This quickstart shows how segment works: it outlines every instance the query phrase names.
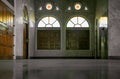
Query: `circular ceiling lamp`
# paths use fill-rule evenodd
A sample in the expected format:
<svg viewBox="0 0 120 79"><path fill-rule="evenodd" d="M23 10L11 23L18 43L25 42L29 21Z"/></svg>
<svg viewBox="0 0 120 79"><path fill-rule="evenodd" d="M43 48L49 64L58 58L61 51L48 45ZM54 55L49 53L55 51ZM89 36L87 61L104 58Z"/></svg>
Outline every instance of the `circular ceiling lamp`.
<svg viewBox="0 0 120 79"><path fill-rule="evenodd" d="M80 10L81 8L81 4L77 3L74 5L74 7L76 10Z"/></svg>
<svg viewBox="0 0 120 79"><path fill-rule="evenodd" d="M48 3L47 5L46 3L46 8L47 10L51 10L53 8L52 4Z"/></svg>

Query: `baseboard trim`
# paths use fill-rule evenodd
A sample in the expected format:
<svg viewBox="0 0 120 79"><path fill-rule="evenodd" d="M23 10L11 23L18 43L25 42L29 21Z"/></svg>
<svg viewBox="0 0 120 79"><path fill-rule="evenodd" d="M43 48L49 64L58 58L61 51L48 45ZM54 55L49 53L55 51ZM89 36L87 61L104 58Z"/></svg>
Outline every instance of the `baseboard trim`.
<svg viewBox="0 0 120 79"><path fill-rule="evenodd" d="M30 57L30 59L99 59L101 58L88 57L32 57L34 56ZM120 56L109 56L108 59L113 59L120 60ZM16 56L16 59L23 59L23 57L21 56Z"/></svg>
<svg viewBox="0 0 120 79"><path fill-rule="evenodd" d="M21 56L16 56L16 59L23 59L23 57Z"/></svg>
<svg viewBox="0 0 120 79"><path fill-rule="evenodd" d="M117 59L118 60L119 59L120 61L120 56L109 56L108 59Z"/></svg>
<svg viewBox="0 0 120 79"><path fill-rule="evenodd" d="M30 59L94 59L94 57L30 57Z"/></svg>

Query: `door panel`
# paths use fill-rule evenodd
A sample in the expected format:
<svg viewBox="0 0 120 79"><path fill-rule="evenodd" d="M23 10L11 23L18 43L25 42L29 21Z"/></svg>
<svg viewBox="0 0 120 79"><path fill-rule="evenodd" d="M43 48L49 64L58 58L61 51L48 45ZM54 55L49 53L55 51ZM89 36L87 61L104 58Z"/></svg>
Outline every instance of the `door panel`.
<svg viewBox="0 0 120 79"><path fill-rule="evenodd" d="M37 49L40 50L60 50L60 30L38 30L37 33L38 37L37 35L38 38L37 39Z"/></svg>
<svg viewBox="0 0 120 79"><path fill-rule="evenodd" d="M67 30L66 35L66 49L69 50L89 50L90 47L88 46L90 45L89 42L89 30Z"/></svg>
<svg viewBox="0 0 120 79"><path fill-rule="evenodd" d="M24 26L24 31L23 35L24 33L23 38L23 58L26 59L28 58L28 40L29 42L28 35L28 24L25 23Z"/></svg>

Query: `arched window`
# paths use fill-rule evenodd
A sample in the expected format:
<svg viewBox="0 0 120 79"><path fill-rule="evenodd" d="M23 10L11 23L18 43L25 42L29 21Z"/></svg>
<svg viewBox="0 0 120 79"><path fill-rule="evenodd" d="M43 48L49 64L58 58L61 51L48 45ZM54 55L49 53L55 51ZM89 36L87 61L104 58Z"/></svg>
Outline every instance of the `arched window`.
<svg viewBox="0 0 120 79"><path fill-rule="evenodd" d="M88 20L86 20L82 17L74 17L70 19L67 24L67 27L89 27L89 25L87 21Z"/></svg>
<svg viewBox="0 0 120 79"><path fill-rule="evenodd" d="M60 25L58 21L58 20L53 17L43 17L45 18L41 19L38 25L38 27L60 27Z"/></svg>
<svg viewBox="0 0 120 79"><path fill-rule="evenodd" d="M87 20L86 20L82 17L74 17L70 19L67 24L66 35L66 49L69 50L89 50L89 44L90 46L89 40L90 42L89 37L89 32L90 32L88 28L89 28L89 24L88 24Z"/></svg>
<svg viewBox="0 0 120 79"><path fill-rule="evenodd" d="M49 16L50 17L45 17L40 20L38 24L37 35L37 49L40 50L60 50L61 46L61 38L60 34L61 36L60 24L56 18Z"/></svg>

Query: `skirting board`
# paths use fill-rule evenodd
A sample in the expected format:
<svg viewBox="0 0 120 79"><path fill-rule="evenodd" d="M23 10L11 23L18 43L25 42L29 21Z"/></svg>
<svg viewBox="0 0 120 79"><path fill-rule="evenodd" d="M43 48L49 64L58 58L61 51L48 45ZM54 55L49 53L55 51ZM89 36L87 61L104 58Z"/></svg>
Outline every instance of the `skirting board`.
<svg viewBox="0 0 120 79"><path fill-rule="evenodd" d="M113 59L120 60L120 56L109 56L108 59Z"/></svg>
<svg viewBox="0 0 120 79"><path fill-rule="evenodd" d="M30 57L30 59L95 59L94 57ZM120 56L109 56L108 59L113 59L120 60ZM23 59L23 57L21 56L16 56L16 59ZM96 59L100 59L101 58L96 58Z"/></svg>
<svg viewBox="0 0 120 79"><path fill-rule="evenodd" d="M16 59L23 59L23 57L21 56L16 56Z"/></svg>

